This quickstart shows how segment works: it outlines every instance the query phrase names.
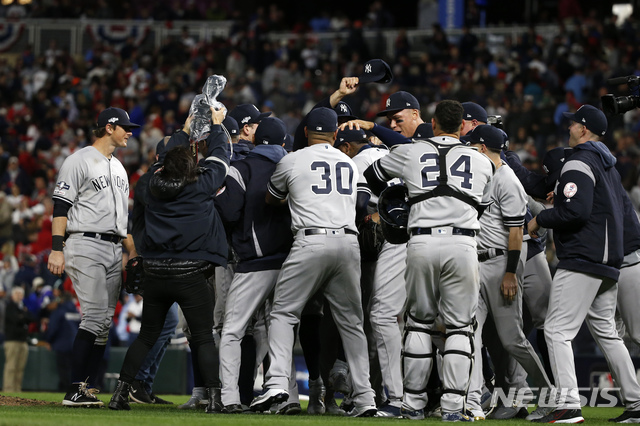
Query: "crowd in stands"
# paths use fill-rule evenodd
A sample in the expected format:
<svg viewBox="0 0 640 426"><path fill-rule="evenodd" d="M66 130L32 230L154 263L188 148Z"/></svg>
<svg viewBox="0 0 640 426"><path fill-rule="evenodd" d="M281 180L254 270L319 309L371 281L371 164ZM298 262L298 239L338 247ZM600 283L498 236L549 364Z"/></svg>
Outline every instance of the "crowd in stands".
<svg viewBox="0 0 640 426"><path fill-rule="evenodd" d="M584 103L600 106L600 96L609 93L627 95L627 87L609 87L607 78L640 74L640 45L638 24L632 17L618 27L613 16L586 16L567 25L560 21L554 34L540 34L532 27L516 37L506 36L498 45L474 34L473 27L467 27L461 37L452 38L438 25L417 46L400 30L392 57L386 57L384 41L365 42L363 28L394 25L387 11L372 10L360 21L352 22L342 16L321 16L297 28L282 28L283 11L275 7L238 20L229 37L197 41L184 30L183 36L168 38L158 51L146 51L129 42L119 50L98 42L81 57L73 57L54 41L40 54L28 48L14 57L0 56L0 300L16 285L26 289L25 304L36 319L30 332L41 335L54 308L50 303L72 292L69 280L51 275L45 265L51 246L52 195L58 169L68 155L89 143L97 114L109 105L122 108L129 112L132 122L143 124L117 154L129 172L132 196L136 182L154 160L157 141L182 127L193 99L209 75L222 74L228 83L220 99L230 111L237 104L252 103L282 119L292 135L303 116L321 99L336 91L342 76L359 76L365 61L378 56L387 61L393 69L394 79L389 85L368 84L346 99L356 116L386 124L386 119L376 117L390 94L402 89L411 92L421 102L423 119L429 119L438 101L445 99L477 102L491 114L501 115L513 149L531 169L539 170L541 157L548 149L567 143L569 125L561 112L577 110ZM617 167L637 209L640 205L640 148L640 115L638 109L612 118L605 141L618 159ZM237 15L226 3L194 0L175 19L230 19ZM155 1L140 1L122 17L145 18L135 15L172 13L154 9ZM87 13L94 17L111 18L103 0L98 0ZM272 41L266 36L272 31L286 31L293 35L287 42ZM311 31L339 31L334 38L318 40ZM69 9L74 17L74 2L54 2ZM43 12L37 8L28 12L34 17Z"/></svg>

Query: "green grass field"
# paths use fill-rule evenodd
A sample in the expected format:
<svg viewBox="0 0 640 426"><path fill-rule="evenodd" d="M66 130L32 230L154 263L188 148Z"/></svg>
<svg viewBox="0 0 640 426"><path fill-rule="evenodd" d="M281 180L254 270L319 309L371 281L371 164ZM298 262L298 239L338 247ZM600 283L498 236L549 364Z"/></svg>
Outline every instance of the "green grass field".
<svg viewBox="0 0 640 426"><path fill-rule="evenodd" d="M184 411L177 409L175 405L170 406L164 405L157 406L132 404L132 410L128 412L118 412L107 409L67 408L60 404L63 395L59 393L45 393L25 392L17 394L1 394L5 396L13 396L57 403L57 405L27 406L0 406L0 425L80 425L84 426L125 425L219 425L272 425L276 426L291 425L343 425L362 424L389 425L401 423L409 424L410 420L376 418L360 419L326 416L309 416L303 414L295 416L257 415L210 415L200 411ZM595 425L600 424L610 424L607 420L620 414L623 408L594 408L588 407L582 410L586 423ZM524 420L509 420L505 421L487 420L481 423L488 426L495 424L522 425L531 424ZM187 395L161 396L177 404L183 403L188 399ZM440 419L430 418L419 423L441 423ZM101 394L100 399L107 403L111 395ZM303 402L303 407L307 404Z"/></svg>

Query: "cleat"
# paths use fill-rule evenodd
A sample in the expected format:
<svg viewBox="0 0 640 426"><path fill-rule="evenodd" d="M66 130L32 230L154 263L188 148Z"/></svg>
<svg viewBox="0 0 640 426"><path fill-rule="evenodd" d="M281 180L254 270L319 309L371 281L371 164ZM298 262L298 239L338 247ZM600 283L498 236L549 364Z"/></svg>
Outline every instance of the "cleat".
<svg viewBox="0 0 640 426"><path fill-rule="evenodd" d="M274 388L275 389L269 389L263 394L255 398L250 405L250 409L255 412L261 412L268 411L272 405L277 404L284 402L289 398L289 394L286 390Z"/></svg>
<svg viewBox="0 0 640 426"><path fill-rule="evenodd" d="M581 413L581 409L556 409L548 415L544 417L537 419L531 421L537 423L583 423L584 419Z"/></svg>

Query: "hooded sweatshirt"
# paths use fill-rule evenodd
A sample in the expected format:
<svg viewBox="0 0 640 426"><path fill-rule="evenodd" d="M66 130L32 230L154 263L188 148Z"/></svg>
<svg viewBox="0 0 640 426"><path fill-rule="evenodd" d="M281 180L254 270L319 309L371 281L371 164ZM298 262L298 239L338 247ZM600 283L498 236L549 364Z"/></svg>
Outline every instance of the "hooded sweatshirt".
<svg viewBox="0 0 640 426"><path fill-rule="evenodd" d="M559 261L558 268L610 278L617 281L624 254L623 244L624 200L620 176L614 167L616 159L602 142L589 141L576 146L572 155L563 167L554 194L554 208L540 212L536 220L540 226L554 229L554 240Z"/></svg>

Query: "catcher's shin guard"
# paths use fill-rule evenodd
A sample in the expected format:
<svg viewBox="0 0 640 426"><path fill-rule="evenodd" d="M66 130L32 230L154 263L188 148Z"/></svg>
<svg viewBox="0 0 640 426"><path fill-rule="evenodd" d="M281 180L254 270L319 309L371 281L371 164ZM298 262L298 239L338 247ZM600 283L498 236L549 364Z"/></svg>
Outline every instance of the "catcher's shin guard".
<svg viewBox="0 0 640 426"><path fill-rule="evenodd" d="M404 403L416 410L423 409L427 403L427 396L426 389L429 376L434 360L435 354L432 350L432 339L431 334L437 332L430 330L434 323L422 321L407 313L407 317L403 335L402 368L403 366Z"/></svg>
<svg viewBox="0 0 640 426"><path fill-rule="evenodd" d="M445 349L443 353L443 394L441 398L441 404L443 411L450 412L464 411L466 395L470 384L470 378L473 365L474 347L473 343L474 333L472 324L459 328L447 327L446 332Z"/></svg>

